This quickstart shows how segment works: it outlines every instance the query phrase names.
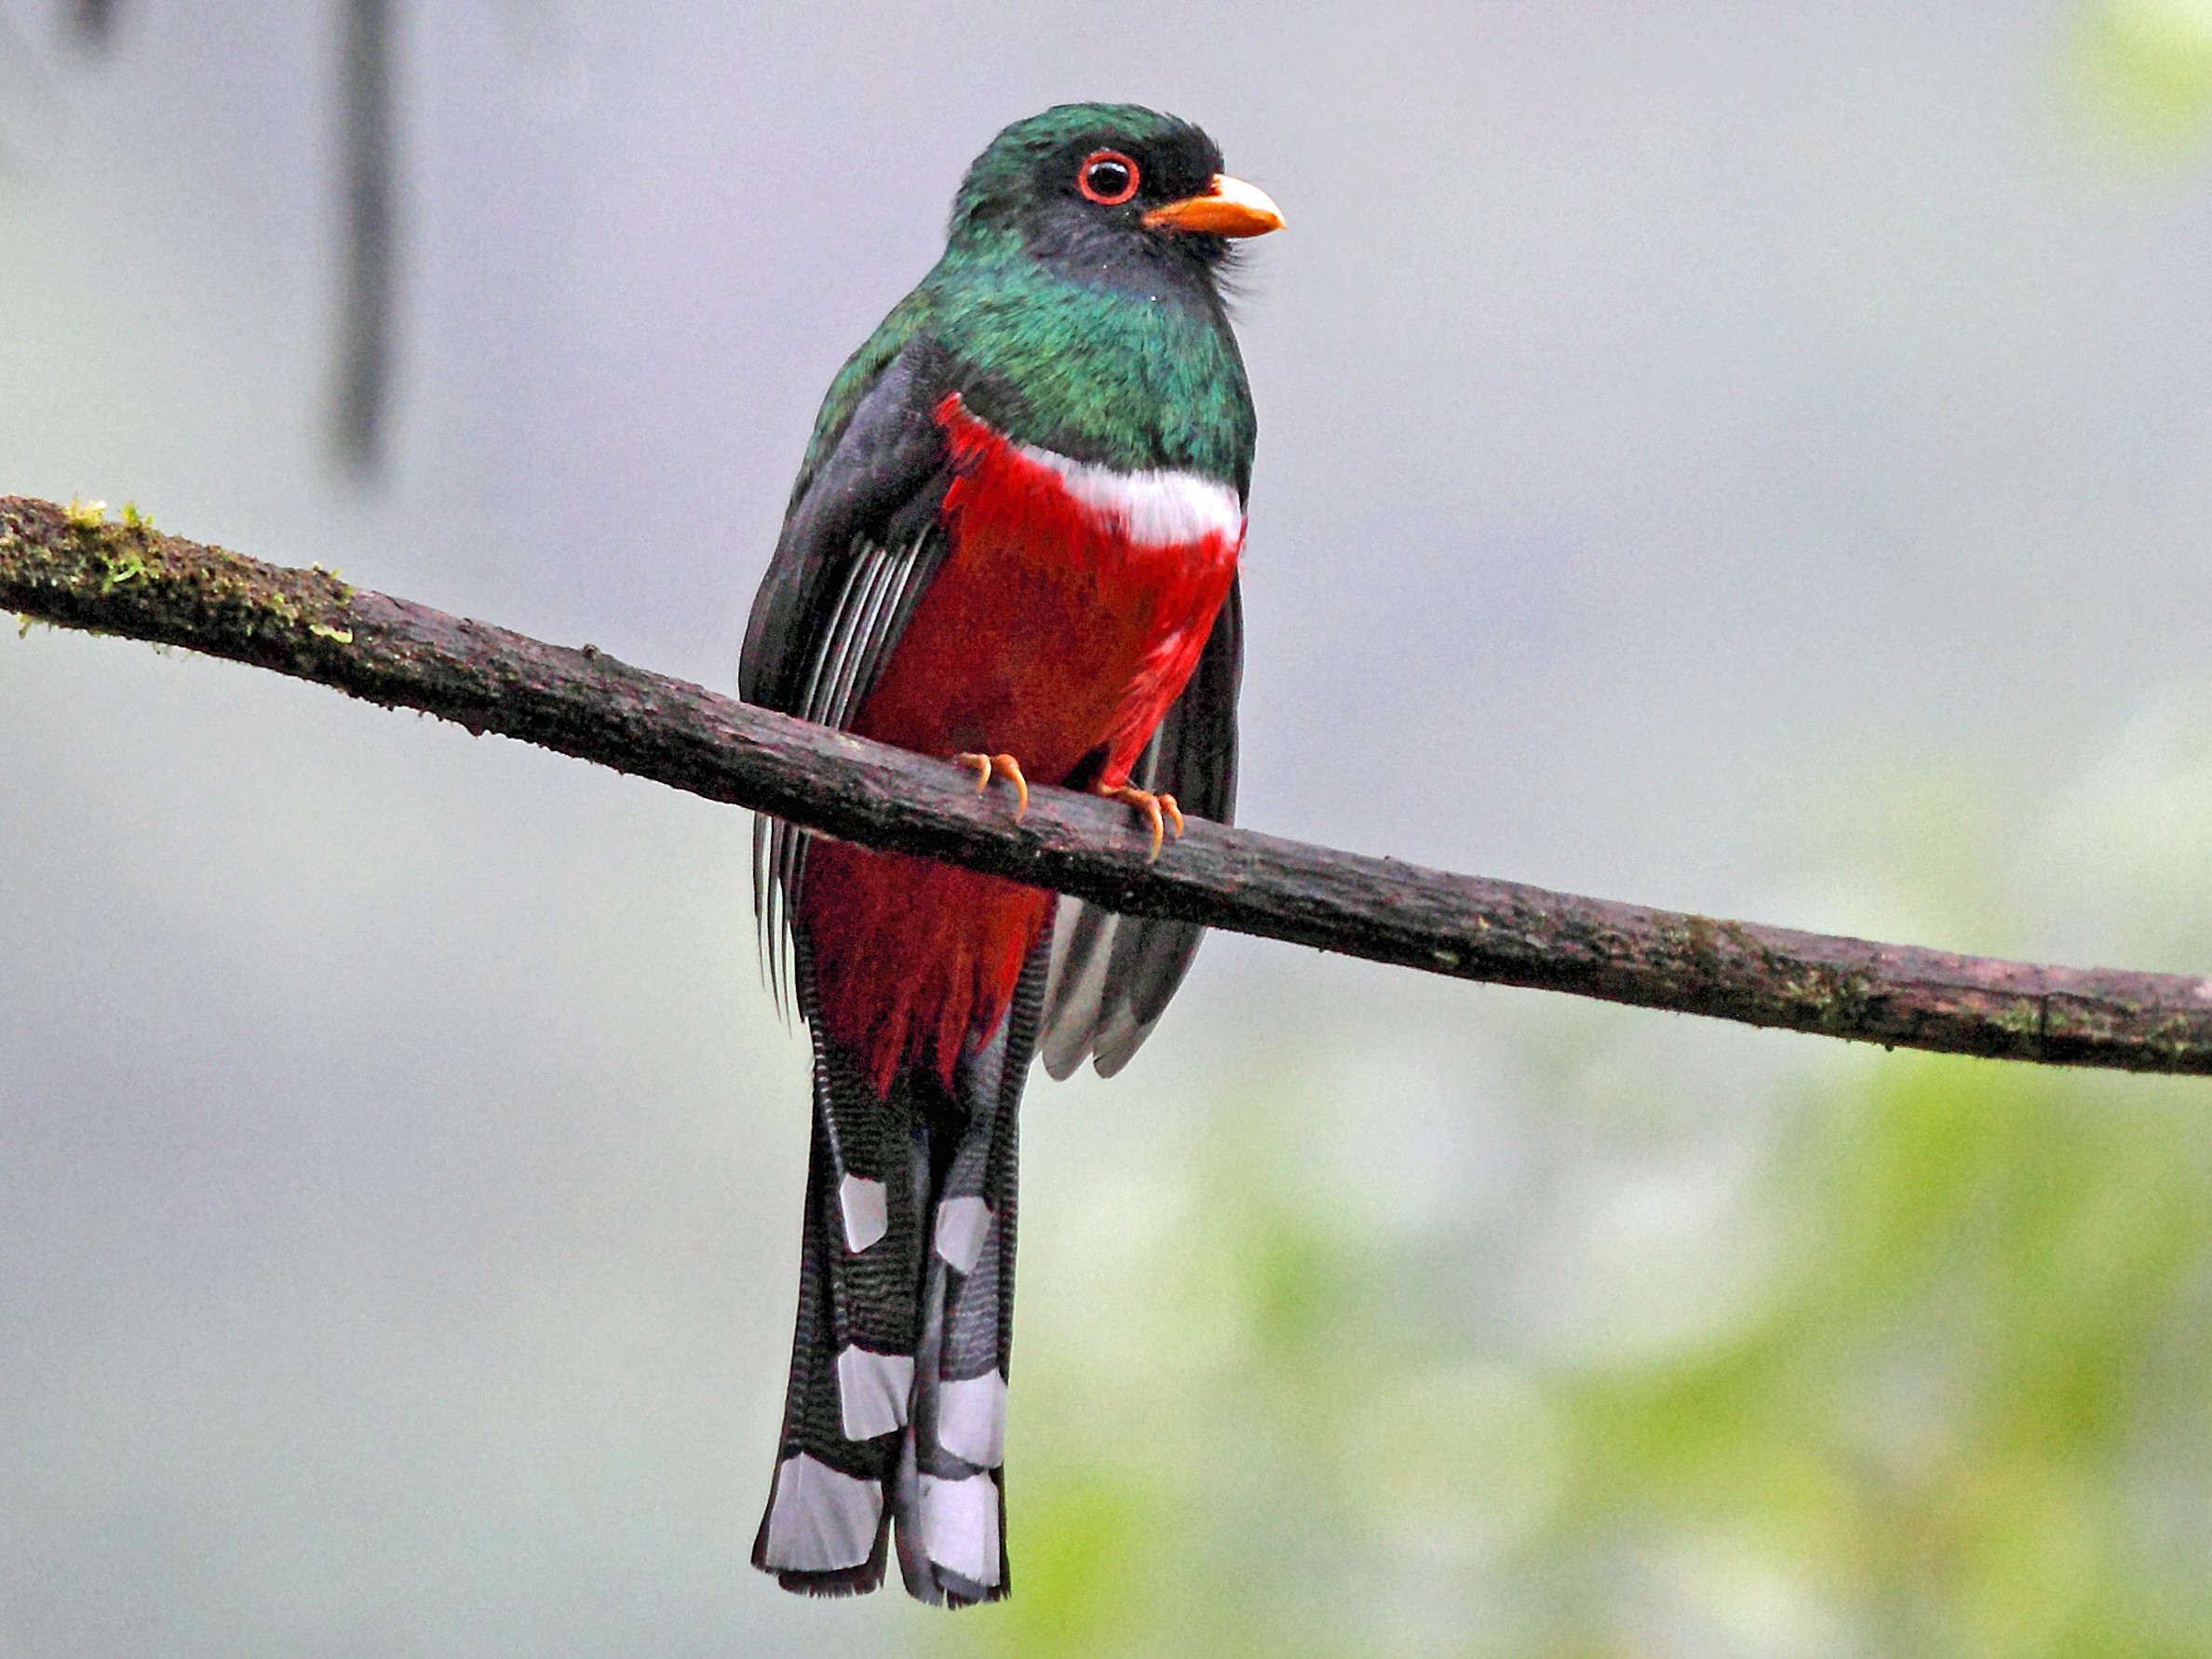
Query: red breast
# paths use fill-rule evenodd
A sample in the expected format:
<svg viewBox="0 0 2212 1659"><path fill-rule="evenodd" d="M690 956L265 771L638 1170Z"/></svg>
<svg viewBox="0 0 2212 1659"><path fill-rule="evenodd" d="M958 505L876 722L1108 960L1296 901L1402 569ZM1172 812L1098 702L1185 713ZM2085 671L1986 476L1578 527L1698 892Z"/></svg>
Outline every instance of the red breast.
<svg viewBox="0 0 2212 1659"><path fill-rule="evenodd" d="M1120 472L1017 443L968 414L955 393L937 408L956 473L942 507L948 554L852 727L856 733L925 754L1010 752L1032 783L1059 784L1094 750L1106 750L1098 783L1121 785L1194 667L1235 573L1245 519L1235 491L1217 481L1183 472ZM818 840L809 849L802 905L828 1034L864 1060L883 1093L904 1058L927 1056L948 1083L964 1041L994 1031L1053 900L1049 893L917 859Z"/></svg>

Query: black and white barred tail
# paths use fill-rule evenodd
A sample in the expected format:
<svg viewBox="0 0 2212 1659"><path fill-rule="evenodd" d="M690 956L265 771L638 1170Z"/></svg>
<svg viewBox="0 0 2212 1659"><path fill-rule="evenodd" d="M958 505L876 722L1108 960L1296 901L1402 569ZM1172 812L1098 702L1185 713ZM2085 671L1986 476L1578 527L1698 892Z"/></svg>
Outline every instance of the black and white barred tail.
<svg viewBox="0 0 2212 1659"><path fill-rule="evenodd" d="M1029 956L1007 1016L989 1041L964 1054L950 1092L927 1067L903 1072L883 1099L853 1062L816 1037L814 1131L807 1188L797 1327L774 1489L754 1545L752 1562L794 1591L840 1596L876 1588L894 1548L908 1592L926 1602L962 1606L1008 1593L1002 1463L1013 1288L1018 1104L1037 1037L1050 952L1050 927ZM804 962L796 975L803 1012L817 1033Z"/></svg>

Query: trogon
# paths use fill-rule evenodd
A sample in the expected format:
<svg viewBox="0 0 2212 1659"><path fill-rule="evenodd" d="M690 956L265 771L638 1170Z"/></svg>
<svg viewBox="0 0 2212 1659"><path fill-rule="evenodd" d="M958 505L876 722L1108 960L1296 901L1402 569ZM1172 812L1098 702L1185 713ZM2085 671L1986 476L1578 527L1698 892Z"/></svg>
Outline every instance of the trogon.
<svg viewBox="0 0 2212 1659"><path fill-rule="evenodd" d="M1005 128L974 162L957 194L943 257L838 372L821 407L746 635L739 677L746 700L966 767L1019 815L1031 782L1088 789L1129 803L1159 845L1186 810L1226 822L1233 807L1241 649L1238 580L1256 420L1220 284L1234 242L1282 225L1264 193L1224 173L1217 146L1192 124L1132 105L1062 105ZM754 838L755 894L772 978L791 994L813 1040L813 1120L797 1322L778 1460L752 1560L794 1591L840 1595L875 1588L894 1550L908 1591L940 1605L992 1599L1008 1591L1002 1462L1016 1234L1016 1107L1033 1055L1064 1078L1087 1056L1104 1075L1126 1064L1186 973L1199 931L1181 922L1123 918L1005 880L852 845L762 819Z"/></svg>

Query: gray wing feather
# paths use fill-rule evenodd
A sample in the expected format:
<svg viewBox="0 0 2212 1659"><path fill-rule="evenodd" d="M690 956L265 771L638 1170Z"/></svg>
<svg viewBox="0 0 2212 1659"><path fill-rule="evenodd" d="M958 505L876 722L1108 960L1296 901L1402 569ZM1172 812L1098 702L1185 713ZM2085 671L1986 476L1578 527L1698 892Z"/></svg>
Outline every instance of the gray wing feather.
<svg viewBox="0 0 2212 1659"><path fill-rule="evenodd" d="M863 542L857 547L794 713L817 724L848 729L906 626L943 553L942 533L931 522L893 549ZM793 927L809 832L782 820L760 816L754 826L755 911L768 976L779 1000L788 1002L791 981Z"/></svg>
<svg viewBox="0 0 2212 1659"><path fill-rule="evenodd" d="M1045 998L1045 1033L1038 1049L1051 1076L1064 1080L1089 1056L1099 1074L1109 1077L1123 1068L1150 1032L1189 969L1204 930L1195 924L1168 919L1126 917L1073 898L1060 899ZM1235 702L1241 675L1241 595L1234 586L1186 688L1170 708L1130 776L1133 783L1148 790L1174 794L1185 813L1224 823L1233 821L1236 763Z"/></svg>
<svg viewBox="0 0 2212 1659"><path fill-rule="evenodd" d="M747 700L839 729L851 726L945 551L936 516L945 483L942 434L931 414L945 367L937 348L919 337L902 349L861 398L832 451L794 502L753 606L740 661L740 692ZM766 976L788 1010L793 972L792 922L804 866L805 832L780 821L756 817L753 841L754 897Z"/></svg>

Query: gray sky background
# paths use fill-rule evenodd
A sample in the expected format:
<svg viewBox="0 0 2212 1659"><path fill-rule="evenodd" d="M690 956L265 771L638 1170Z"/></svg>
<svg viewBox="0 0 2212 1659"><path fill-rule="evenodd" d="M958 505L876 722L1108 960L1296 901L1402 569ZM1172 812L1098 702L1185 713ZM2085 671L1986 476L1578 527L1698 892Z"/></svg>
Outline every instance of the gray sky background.
<svg viewBox="0 0 2212 1659"><path fill-rule="evenodd" d="M1262 416L1248 552L1244 819L1282 833L1618 897L1973 948L2097 952L2124 942L2054 891L2110 845L2091 789L2212 668L2212 195L2203 170L2127 153L2069 94L2070 7L1772 5L795 7L454 0L403 8L405 291L392 476L361 498L327 466L333 25L325 6L142 0L103 64L74 59L33 0L0 0L0 490L135 501L166 527L724 687L813 408L835 366L931 260L961 168L1004 122L1074 97L1135 99L1199 119L1290 221L1248 263L1239 324ZM741 1565L767 1472L782 1374L805 1133L803 1045L777 1029L753 969L742 815L231 667L44 631L0 639L0 1655L860 1652L911 1637L901 1606L800 1607ZM1173 1165L1178 1111L1249 1056L1342 1039L1395 1055L1315 1113L1317 1165L1356 1120L1382 1175L1423 1166L1469 1077L1468 1036L1582 1018L1548 1005L1217 938L1153 1049L1116 1085L1034 1090L1026 1162L1025 1319L1081 1321L1040 1263L1084 1255L1053 1217ZM2057 810L2043 854L2008 868L2028 919L1847 879L1873 847L1917 844L1945 794L1898 778L1956 779L2001 830ZM1703 1084L1715 1113L1807 1043L1591 1014ZM2196 934L2134 936L2179 958Z"/></svg>

